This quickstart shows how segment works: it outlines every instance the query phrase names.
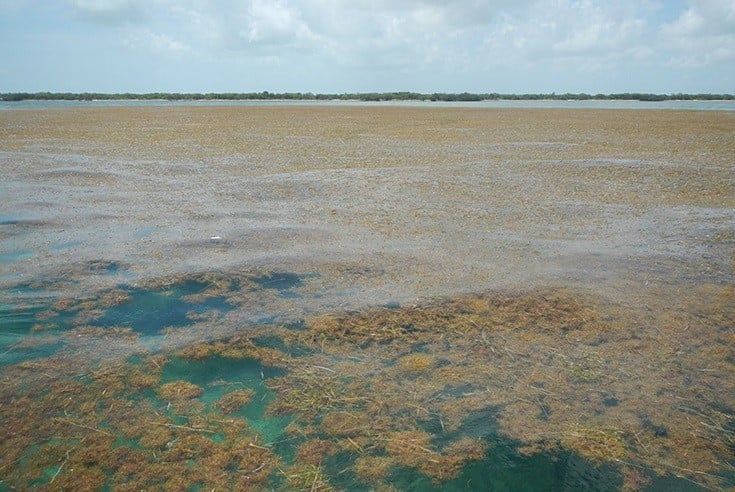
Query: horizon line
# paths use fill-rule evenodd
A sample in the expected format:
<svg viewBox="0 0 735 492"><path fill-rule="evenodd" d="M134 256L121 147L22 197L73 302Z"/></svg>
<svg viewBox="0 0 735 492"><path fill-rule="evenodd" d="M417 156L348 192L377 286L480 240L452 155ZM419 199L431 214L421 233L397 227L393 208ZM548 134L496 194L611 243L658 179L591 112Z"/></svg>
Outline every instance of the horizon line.
<svg viewBox="0 0 735 492"><path fill-rule="evenodd" d="M650 101L690 100L735 100L735 94L707 93L652 93L638 92L600 93L592 94L583 92L575 93L566 92L562 93L551 92L547 93L509 93L487 92L482 93L460 92L436 92L426 93L407 91L325 93L301 92L270 92L265 90L257 92L167 92L163 91L147 92L53 92L46 91L32 92L8 92L0 93L0 100L6 102L15 102L31 100L142 100L148 99L179 100L348 100L375 101L406 100L468 102L490 100L538 100L542 99L557 100L627 100Z"/></svg>

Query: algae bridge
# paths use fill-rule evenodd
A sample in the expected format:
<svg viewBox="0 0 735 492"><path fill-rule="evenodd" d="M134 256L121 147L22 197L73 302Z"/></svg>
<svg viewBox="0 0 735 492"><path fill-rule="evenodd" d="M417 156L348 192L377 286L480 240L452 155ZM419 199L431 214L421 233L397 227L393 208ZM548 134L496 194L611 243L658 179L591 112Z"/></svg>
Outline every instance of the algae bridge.
<svg viewBox="0 0 735 492"><path fill-rule="evenodd" d="M727 488L735 485L735 162L735 115L729 112L358 107L169 107L0 111L0 193L0 359L2 432L0 487L188 488L281 487L292 489L462 489L471 481L476 487L590 487L598 489Z"/></svg>

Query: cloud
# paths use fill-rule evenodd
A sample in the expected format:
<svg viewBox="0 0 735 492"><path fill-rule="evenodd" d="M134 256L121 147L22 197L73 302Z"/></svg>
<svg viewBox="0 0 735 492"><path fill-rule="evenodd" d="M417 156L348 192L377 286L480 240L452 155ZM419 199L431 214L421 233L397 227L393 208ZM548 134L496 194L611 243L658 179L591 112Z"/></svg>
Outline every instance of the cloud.
<svg viewBox="0 0 735 492"><path fill-rule="evenodd" d="M238 37L244 44L245 48L254 48L271 54L287 48L292 51L307 52L311 51L319 39L302 18L300 10L297 6L289 4L283 1L261 0L251 0L246 17L245 25L237 33Z"/></svg>
<svg viewBox="0 0 735 492"><path fill-rule="evenodd" d="M656 9L656 3L643 0L622 0L615 2L583 0L522 0L510 1L408 0L401 2L382 0L312 0L301 3L327 13L315 19L308 18L315 32L335 46L335 59L350 65L373 64L388 67L404 65L407 70L435 69L449 71L490 71L498 67L583 61L587 67L605 68L617 60L629 59L638 60L650 57L652 53L648 18Z"/></svg>
<svg viewBox="0 0 735 492"><path fill-rule="evenodd" d="M535 63L542 59L555 59L584 58L601 63L630 56L646 44L647 14L649 10L642 2L623 1L613 2L568 1L557 1L536 4L515 16L503 16L498 28L489 32L487 42L496 49L512 53L523 62Z"/></svg>
<svg viewBox="0 0 735 492"><path fill-rule="evenodd" d="M181 55L191 51L191 48L184 43L172 38L165 34L156 33L146 29L136 29L128 34L122 42L127 46L136 49L145 49L164 54L175 55Z"/></svg>
<svg viewBox="0 0 735 492"><path fill-rule="evenodd" d="M377 0L65 0L61 4L71 18L96 25L96 33L137 57L147 50L152 64L157 56L186 54L190 67L204 66L243 72L259 66L277 67L283 75L290 66L297 84L306 72L320 66L325 74L307 74L314 79L333 77L350 82L362 79L393 85L393 80L407 80L400 87L414 88L415 81L440 80L444 86L456 80L472 80L475 87L493 84L493 80L510 80L522 74L574 81L576 73L594 74L600 83L591 85L602 90L613 73L622 81L634 72L727 64L735 60L735 0L616 0ZM21 0L39 6L42 0ZM727 76L728 68L718 69Z"/></svg>
<svg viewBox="0 0 735 492"><path fill-rule="evenodd" d="M715 35L735 33L735 0L700 0L692 3L673 23L664 26L663 30L668 33L674 35L693 36L705 34Z"/></svg>
<svg viewBox="0 0 735 492"><path fill-rule="evenodd" d="M725 62L730 63L735 62L735 0L701 0L693 3L675 20L661 27L659 35L662 45L667 47L668 55L668 62L673 65L688 67L698 67Z"/></svg>
<svg viewBox="0 0 735 492"><path fill-rule="evenodd" d="M143 25L162 39L187 39L192 48L204 54L225 50L234 55L276 58L311 55L344 67L372 67L376 69L413 71L433 68L439 70L467 70L521 63L532 64L542 60L595 57L596 63L618 58L648 56L645 17L652 9L652 3L638 0L607 2L587 0L500 0L493 2L478 0L264 0L234 1L180 0L70 0L77 10L90 17L121 25L148 19ZM172 19L167 25L162 25L158 18Z"/></svg>

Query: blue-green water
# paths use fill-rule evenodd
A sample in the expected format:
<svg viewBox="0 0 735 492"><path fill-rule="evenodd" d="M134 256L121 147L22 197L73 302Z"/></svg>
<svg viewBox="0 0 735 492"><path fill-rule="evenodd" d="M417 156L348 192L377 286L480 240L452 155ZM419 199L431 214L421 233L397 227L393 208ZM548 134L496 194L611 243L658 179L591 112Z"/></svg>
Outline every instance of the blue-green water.
<svg viewBox="0 0 735 492"><path fill-rule="evenodd" d="M94 326L118 326L129 327L143 335L154 335L169 327L181 327L193 324L190 313L199 314L213 310L225 312L233 308L224 297L210 297L200 302L191 302L186 300L185 296L200 293L207 288L206 284L193 281L174 286L164 291L148 290L133 288L124 288L120 290L131 299L107 309L104 315L90 323Z"/></svg>
<svg viewBox="0 0 735 492"><path fill-rule="evenodd" d="M211 356L203 360L186 360L178 358L171 359L164 368L161 380L162 384L174 381L185 380L203 388L204 392L199 400L211 406L226 394L235 390L249 389L254 391L251 402L232 414L247 419L250 425L261 437L263 443L271 443L280 440L286 426L292 419L288 416L266 416L266 408L275 396L265 385L265 380L283 374L283 370L265 367L251 359L229 359L218 356Z"/></svg>
<svg viewBox="0 0 735 492"><path fill-rule="evenodd" d="M63 332L72 328L85 325L103 328L129 328L144 338L159 335L164 329L192 326L196 321L191 317L209 312L224 313L235 308L222 296L200 296L196 301L186 296L199 295L208 288L208 284L192 280L164 288L150 289L122 286L113 293L121 298L118 304L104 307L102 314L89 320L77 321L81 310L81 301L72 301L61 311L54 309L52 305L43 301L54 293L46 291L44 287L31 288L23 285L11 289L20 299L20 303L0 305L0 365L17 363L23 360L51 355L64 346L64 340L58 336ZM107 262L95 268L101 273L114 275L120 271L120 265L114 262ZM41 344L27 343L23 346L22 342L32 342L41 339ZM100 302L100 298L91 300L93 305ZM100 296L109 295L109 290ZM98 311L100 306L94 306Z"/></svg>
<svg viewBox="0 0 735 492"><path fill-rule="evenodd" d="M38 324L37 316L46 309L42 306L1 305L0 310L0 365L13 364L31 359L50 356L63 347L63 341L56 339L41 340L32 344L23 344L33 338L32 329Z"/></svg>
<svg viewBox="0 0 735 492"><path fill-rule="evenodd" d="M364 454L377 458L393 459L387 449L350 449L347 441L360 448L356 441L316 426L297 411L274 411L273 404L293 393L308 399L312 390L330 410L358 415L361 410L342 389L360 381L360 373L338 376L336 371L320 364L320 347L297 347L283 337L308 333L302 321L278 327L248 327L246 339L207 342L201 355L171 352L142 353L127 360L116 378L107 382L84 378L91 394L75 393L80 402L53 410L45 416L67 424L64 435L30 444L15 462L5 466L14 473L0 472L0 491L16 487L50 486L60 475L72 481L71 466L65 471L63 465L79 442L77 437L68 438L69 431L109 435L111 446L101 453L140 452L164 456L179 449L176 444L202 431L205 439L191 449L186 462L190 470L207 457L203 450L212 445L219 452L241 453L227 430L227 422L237 422L249 430L241 436L266 455L277 457L284 473L273 467L267 483L272 487L295 488L289 477L301 470L301 446L317 440L337 446L322 457L317 469L324 486L342 490L374 490L377 483L363 480L355 469L357 461ZM147 287L117 286L96 298L53 304L44 283L19 285L15 290L35 302L0 307L0 359L5 367L65 352L62 334L83 322L97 328L129 328L140 338L157 337L166 329L195 328L198 314L231 312L239 307L228 301L227 293L200 275ZM485 443L484 457L463 462L457 475L437 481L419 468L394 463L380 482L403 491L522 491L621 490L625 479L620 462L591 460L561 446L525 455L518 450L524 445L505 436L497 417L504 408L491 407L468 414L456 429L448 433L441 418L417 420L409 428L432 435L429 445L440 451L465 438ZM248 282L277 296L299 289L313 277L283 271L247 276ZM660 476L647 468L641 474L644 491L699 490L698 484L669 474ZM126 425L134 429L142 422L162 426L171 436L167 445L149 450L144 438L126 436ZM202 393L185 401L170 401L156 392L169 383L194 385ZM223 416L218 403L231 392L252 391L251 400ZM62 379L57 379L44 405L56 405L68 398ZM35 457L60 450L66 452L40 472L33 470ZM139 389L116 385L130 374L145 376L148 370L152 379ZM468 384L438 392L442 398L461 397L479 389ZM265 354L282 354L283 367L265 364L256 358ZM120 477L104 464L105 489L113 489ZM430 343L412 344L409 354L430 354ZM208 485L192 474L189 490L199 490ZM100 398L100 388L106 399L92 407L83 406L85 398ZM49 342L23 347L18 343L46 336ZM99 264L100 271L115 272L121 267L114 263ZM385 364L386 371L398 367L399 352ZM228 280L230 292L239 290L241 281ZM306 379L288 379L307 368ZM131 409L120 414L112 410L120 406ZM164 356L159 362L147 360L147 356ZM83 316L87 308L95 314L89 320ZM620 401L608 399L609 407L617 407ZM400 310L400 305L390 305L387 312ZM353 439L365 439L362 429ZM155 467L156 459L142 466ZM148 486L161 486L149 478ZM105 396L108 387L117 393ZM289 430L294 423L299 431Z"/></svg>

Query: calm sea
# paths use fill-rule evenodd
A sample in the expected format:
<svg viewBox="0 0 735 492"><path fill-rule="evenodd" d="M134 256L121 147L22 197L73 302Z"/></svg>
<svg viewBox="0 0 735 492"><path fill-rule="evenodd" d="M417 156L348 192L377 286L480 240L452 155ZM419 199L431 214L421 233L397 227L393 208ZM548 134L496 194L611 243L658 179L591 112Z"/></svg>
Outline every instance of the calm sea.
<svg viewBox="0 0 735 492"><path fill-rule="evenodd" d="M226 100L187 100L177 101L155 100L115 100L69 101L60 100L40 101L28 101L10 102L0 101L0 110L9 109L35 109L73 107L125 107L148 106L152 107L163 106L386 106L421 107L506 108L624 109L683 110L708 111L735 111L735 100L698 101L686 100L675 100L656 102L629 100L567 100L506 100L471 102L392 101L376 102L332 100L328 101L292 100L242 100L238 101Z"/></svg>

